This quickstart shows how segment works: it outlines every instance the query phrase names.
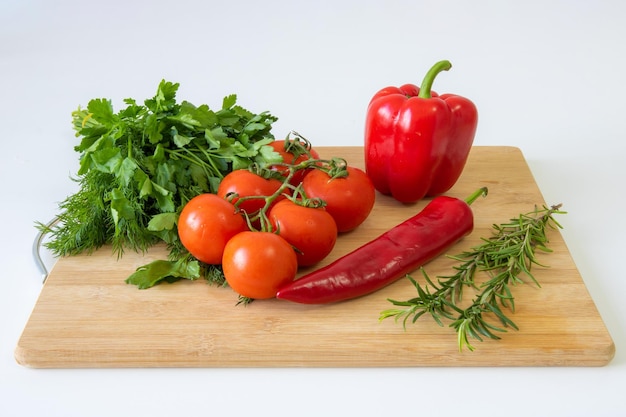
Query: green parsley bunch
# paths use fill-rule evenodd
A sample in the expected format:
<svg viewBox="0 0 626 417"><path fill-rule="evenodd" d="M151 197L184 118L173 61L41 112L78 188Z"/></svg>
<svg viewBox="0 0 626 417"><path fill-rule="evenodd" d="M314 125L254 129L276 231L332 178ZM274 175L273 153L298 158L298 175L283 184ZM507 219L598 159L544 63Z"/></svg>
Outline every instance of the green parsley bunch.
<svg viewBox="0 0 626 417"><path fill-rule="evenodd" d="M226 173L256 163L262 166L282 162L282 158L268 144L274 140L270 127L278 119L267 112L256 114L236 105L236 94L224 97L221 110L213 111L207 105L195 106L187 101L177 102L176 95L179 85L163 80L159 85L155 96L141 104L132 99L123 100L127 107L115 114L110 99L92 99L85 109L79 108L72 113L73 125L81 143L74 148L80 155L80 168L73 180L79 183L79 191L59 203L60 213L53 225L37 222L37 229L50 236L45 246L57 256L73 255L94 250L108 243L120 257L126 248L143 252L159 241L165 241L173 252L183 256L186 252L178 240L176 222L180 211L187 201L200 193L215 192L219 183Z"/></svg>

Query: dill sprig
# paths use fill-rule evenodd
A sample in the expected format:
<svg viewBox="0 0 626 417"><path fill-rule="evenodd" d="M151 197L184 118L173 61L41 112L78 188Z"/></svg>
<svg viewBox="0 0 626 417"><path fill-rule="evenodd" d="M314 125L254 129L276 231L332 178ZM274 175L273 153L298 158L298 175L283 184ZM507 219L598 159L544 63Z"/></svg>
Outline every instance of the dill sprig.
<svg viewBox="0 0 626 417"><path fill-rule="evenodd" d="M440 326L444 325L443 320L451 320L451 325L457 332L459 351L466 347L472 352L475 348L470 342L470 338L480 341L484 338L499 339L498 333L506 332L508 327L518 330L517 326L504 311L509 310L512 314L515 310L515 300L510 287L529 281L541 287L531 271L533 265L544 267L537 259L537 251L551 252L547 245L549 241L547 235L549 228L563 228L553 217L554 214L566 214L560 210L561 205L556 205L549 208L544 206L499 225L493 225L494 233L490 238L481 238L481 244L458 255L449 257L459 262L452 268L455 272L448 276L439 276L436 283L422 270L426 285L422 286L411 275L406 276L417 290L417 297L404 301L388 299L396 308L381 311L380 320L391 317L402 321L405 328L409 320L416 322L422 315L429 314ZM468 307L460 307L465 287L472 287L477 293ZM476 280L477 272L487 274L487 280L479 284ZM486 316L495 316L501 325L495 325Z"/></svg>

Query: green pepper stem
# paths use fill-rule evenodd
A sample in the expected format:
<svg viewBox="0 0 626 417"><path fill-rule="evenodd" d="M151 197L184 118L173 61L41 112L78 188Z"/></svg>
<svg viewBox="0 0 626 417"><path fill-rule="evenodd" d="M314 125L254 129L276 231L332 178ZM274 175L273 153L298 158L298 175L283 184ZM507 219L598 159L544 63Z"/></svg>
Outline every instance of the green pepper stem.
<svg viewBox="0 0 626 417"><path fill-rule="evenodd" d="M469 205L471 205L477 198L481 196L486 197L488 193L488 188L486 187L482 187L477 190L465 199L465 202Z"/></svg>
<svg viewBox="0 0 626 417"><path fill-rule="evenodd" d="M442 71L448 71L452 66L450 62L446 60L442 60L433 65L429 71L426 74L422 82L418 96L420 98L431 98L431 91L432 85L436 76Z"/></svg>

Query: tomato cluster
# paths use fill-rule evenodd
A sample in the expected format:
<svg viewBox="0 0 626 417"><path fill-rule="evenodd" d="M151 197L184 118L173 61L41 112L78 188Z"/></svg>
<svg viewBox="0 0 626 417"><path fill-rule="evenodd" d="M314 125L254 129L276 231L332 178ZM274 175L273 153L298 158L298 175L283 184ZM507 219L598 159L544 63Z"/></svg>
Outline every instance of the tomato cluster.
<svg viewBox="0 0 626 417"><path fill-rule="evenodd" d="M282 156L284 163L273 166L263 172L250 169L235 170L225 176L215 194L202 194L190 200L181 212L178 223L180 241L194 258L208 264L221 264L226 281L232 289L242 297L253 299L273 298L281 287L294 280L299 267L310 266L319 262L331 253L340 234L357 228L368 216L374 206L375 194L373 184L363 170L349 166L341 159L321 160L316 152L308 146L302 153L289 140L272 142L271 146Z"/></svg>

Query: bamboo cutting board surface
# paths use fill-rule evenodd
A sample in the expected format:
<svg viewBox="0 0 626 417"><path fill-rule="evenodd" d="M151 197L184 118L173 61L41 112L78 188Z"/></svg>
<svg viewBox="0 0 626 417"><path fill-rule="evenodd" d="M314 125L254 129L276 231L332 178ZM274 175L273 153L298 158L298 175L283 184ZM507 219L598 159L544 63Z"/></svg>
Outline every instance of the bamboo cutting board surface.
<svg viewBox="0 0 626 417"><path fill-rule="evenodd" d="M430 366L603 366L610 362L615 352L614 344L558 230L549 232L551 253L539 255L539 260L550 268L533 270L541 288L528 284L513 287L517 310L510 316L520 329L502 333L502 340L471 341L477 350L459 352L455 332L452 328L439 326L426 315L405 329L392 319L378 321L379 313L392 306L386 298L405 299L414 297L415 290L408 280L402 279L378 292L355 300L329 305L303 305L277 300L256 301L247 306L235 306L238 297L230 289L211 286L202 280L162 284L148 290L140 290L123 282L136 268L156 259L167 259L165 247L156 247L144 256L128 253L119 261L108 246L92 254L59 259L47 279L15 350L15 358L21 365L38 368L192 367L367 367ZM448 195L464 198L481 186L489 187L489 197L478 199L472 206L475 216L475 231L448 251L451 256L476 245L491 234L491 226L530 211L537 205L563 203L567 212L567 202L545 202L520 150L512 147L474 147L462 177ZM340 236L334 250L321 266L356 248L421 210L428 201L405 206L378 193L376 204L369 218L356 230ZM318 149L322 157L339 156L356 166L363 167L362 147L330 147ZM443 255L425 266L431 277L449 274L454 263ZM421 273L412 274L421 281Z"/></svg>

